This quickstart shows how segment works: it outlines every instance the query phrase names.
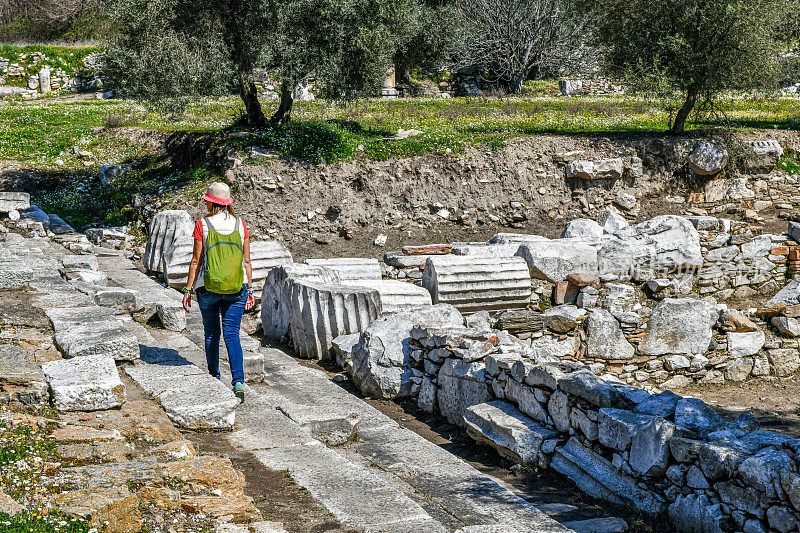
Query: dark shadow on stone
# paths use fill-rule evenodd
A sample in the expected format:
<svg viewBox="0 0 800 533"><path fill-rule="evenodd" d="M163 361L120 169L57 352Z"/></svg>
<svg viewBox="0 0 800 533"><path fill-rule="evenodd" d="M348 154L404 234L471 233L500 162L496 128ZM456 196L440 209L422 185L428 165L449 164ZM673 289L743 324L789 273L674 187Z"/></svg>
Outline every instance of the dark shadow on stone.
<svg viewBox="0 0 800 533"><path fill-rule="evenodd" d="M140 344L140 360L146 363L167 366L182 366L191 365L193 364L180 355L177 350L165 348L153 347Z"/></svg>

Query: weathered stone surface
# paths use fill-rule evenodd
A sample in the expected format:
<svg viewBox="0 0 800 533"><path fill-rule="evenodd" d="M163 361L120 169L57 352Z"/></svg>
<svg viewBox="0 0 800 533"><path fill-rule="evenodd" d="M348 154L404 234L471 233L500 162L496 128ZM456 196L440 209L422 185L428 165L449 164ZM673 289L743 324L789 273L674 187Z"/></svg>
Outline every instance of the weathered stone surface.
<svg viewBox="0 0 800 533"><path fill-rule="evenodd" d="M794 318L779 316L771 318L771 323L781 336L789 338L795 338L800 337L800 321Z"/></svg>
<svg viewBox="0 0 800 533"><path fill-rule="evenodd" d="M720 315L718 323L721 329L728 332L748 332L757 331L759 328L755 323L740 312L732 309L725 309Z"/></svg>
<svg viewBox="0 0 800 533"><path fill-rule="evenodd" d="M467 408L464 417L468 434L479 443L485 443L497 449L500 454L518 463L534 465L538 463L542 444L545 439L557 437L557 433L543 427L526 416L517 408L506 402L498 400L476 405Z"/></svg>
<svg viewBox="0 0 800 533"><path fill-rule="evenodd" d="M781 533L789 533L793 531L797 531L800 521L797 516L786 507L780 506L772 506L767 511L767 520L771 528Z"/></svg>
<svg viewBox="0 0 800 533"><path fill-rule="evenodd" d="M609 312L603 309L596 309L591 312L586 320L587 334L587 356L605 359L623 360L633 358L635 350L631 344L626 340L619 323Z"/></svg>
<svg viewBox="0 0 800 533"><path fill-rule="evenodd" d="M348 412L338 409L300 404L287 401L277 406L278 410L285 414L294 423L309 430L314 438L329 446L339 446L351 441L357 436L360 420L360 414L354 411Z"/></svg>
<svg viewBox="0 0 800 533"><path fill-rule="evenodd" d="M647 334L640 347L641 352L648 355L683 354L691 354L704 353L708 349L712 336L712 327L716 322L718 314L714 307L709 302L687 298L681 299L666 298L659 303L653 311L647 330Z"/></svg>
<svg viewBox="0 0 800 533"><path fill-rule="evenodd" d="M577 337L572 337L568 336L563 339L547 335L532 340L531 350L537 357L545 359L550 358L560 359L564 357L575 355L580 347L580 339Z"/></svg>
<svg viewBox="0 0 800 533"><path fill-rule="evenodd" d="M466 425L464 418L466 411L469 407L490 401L493 397L490 388L485 379L485 364L477 362L469 363L453 358L448 358L441 367L438 376L438 382L439 388L437 396L439 411L450 423L462 427Z"/></svg>
<svg viewBox="0 0 800 533"><path fill-rule="evenodd" d="M759 140L757 141L744 141L745 157L745 165L748 170L768 172L774 169L783 155L784 151L779 142L774 140Z"/></svg>
<svg viewBox="0 0 800 533"><path fill-rule="evenodd" d="M522 244L516 254L526 261L532 277L555 282L565 280L568 275L573 273L594 275L598 275L598 253L595 247L570 240L558 239L559 240L531 242Z"/></svg>
<svg viewBox="0 0 800 533"><path fill-rule="evenodd" d="M779 481L783 475L793 473L796 469L793 461L784 453L772 448L767 448L746 459L739 466L739 473L742 480L747 484L766 494L768 498L778 498L778 493Z"/></svg>
<svg viewBox="0 0 800 533"><path fill-rule="evenodd" d="M261 300L261 314L262 326L265 336L274 339L280 339L289 334L291 317L290 306L290 290L293 280L301 280L312 281L327 284L337 284L341 281L336 273L324 267L295 263L295 264L278 266L272 269L267 276L263 288Z"/></svg>
<svg viewBox="0 0 800 533"><path fill-rule="evenodd" d="M295 349L300 356L315 359L325 359L329 357L329 352L333 339L342 335L360 332L381 315L381 304L379 295L376 291L364 288L340 285L324 284L307 281L296 280L290 286L291 335Z"/></svg>
<svg viewBox="0 0 800 533"><path fill-rule="evenodd" d="M567 179L579 179L594 180L605 179L616 180L622 177L624 170L624 161L620 158L615 158L611 159L602 159L591 161L575 161L567 165L566 172Z"/></svg>
<svg viewBox="0 0 800 533"><path fill-rule="evenodd" d="M742 357L731 361L724 367L724 376L725 380L736 383L744 381L751 373L754 367L754 360L751 358Z"/></svg>
<svg viewBox="0 0 800 533"><path fill-rule="evenodd" d="M280 266L293 264L293 259L289 250L282 242L269 240L250 241L250 252L253 281L253 285L259 294L258 290L273 268Z"/></svg>
<svg viewBox="0 0 800 533"><path fill-rule="evenodd" d="M531 295L530 275L526 263L518 258L454 256L442 256L428 258L423 275L422 286L430 292L434 303L446 303L452 305L463 313L473 313L477 311L522 308L528 305Z"/></svg>
<svg viewBox="0 0 800 533"><path fill-rule="evenodd" d="M629 226L629 224L623 216L614 209L606 209L601 211L597 218L597 222L601 227L604 233L608 234L615 235L621 230Z"/></svg>
<svg viewBox="0 0 800 533"><path fill-rule="evenodd" d="M643 414L648 414L658 416L665 418L671 418L674 414L676 405L681 398L680 396L670 391L665 391L649 398L635 407L635 412Z"/></svg>
<svg viewBox="0 0 800 533"><path fill-rule="evenodd" d="M46 310L47 315L51 322L55 331L55 345L69 358L90 355L108 355L117 360L133 360L139 358L139 344L135 336L121 320L117 319L110 310L100 307L76 307L74 308L55 308Z"/></svg>
<svg viewBox="0 0 800 533"><path fill-rule="evenodd" d="M435 306L399 313L376 320L364 330L352 350L352 376L356 385L364 394L381 398L395 398L405 396L410 393L411 382L410 356L412 349L410 342L411 331L415 326L428 327L457 327L463 325L463 318L455 308L446 304L440 304Z"/></svg>
<svg viewBox="0 0 800 533"><path fill-rule="evenodd" d="M787 348L785 349L777 349L769 350L767 357L775 375L783 377L793 375L800 367L800 357L796 349Z"/></svg>
<svg viewBox="0 0 800 533"><path fill-rule="evenodd" d="M618 235L627 246L631 247L630 253L635 257L635 266L640 271L649 271L660 275L667 274L684 269L692 269L701 267L703 263L699 234L692 224L685 218L673 215L662 215L621 230Z"/></svg>
<svg viewBox="0 0 800 533"><path fill-rule="evenodd" d="M0 259L0 289L9 289L13 290L28 287L33 280L34 274L33 269L22 263L23 262L15 257L10 259Z"/></svg>
<svg viewBox="0 0 800 533"><path fill-rule="evenodd" d="M334 258L330 259L309 259L305 261L308 265L324 267L336 273L339 278L342 282L357 280L378 280L382 279L382 275L379 260L371 258Z"/></svg>
<svg viewBox="0 0 800 533"><path fill-rule="evenodd" d="M706 404L699 399L689 398L682 398L677 402L674 415L675 423L678 427L703 436L717 429L723 422L721 418Z"/></svg>
<svg viewBox="0 0 800 533"><path fill-rule="evenodd" d="M708 498L704 495L691 494L687 496L681 495L668 507L670 521L676 531L698 533L721 533L721 529L713 528L713 507Z"/></svg>
<svg viewBox="0 0 800 533"><path fill-rule="evenodd" d="M76 269L99 270L97 257L93 255L66 255L61 257L61 262L64 267L68 269Z"/></svg>
<svg viewBox="0 0 800 533"><path fill-rule="evenodd" d="M125 372L147 392L158 400L173 423L186 429L232 429L235 421L235 410L240 402L229 387L206 372L195 366L179 360L165 364L152 364L140 362L132 366L125 367Z"/></svg>
<svg viewBox="0 0 800 533"><path fill-rule="evenodd" d="M107 533L129 533L133 531L139 531L142 527L142 516L139 507L139 499L124 486L84 489L73 491L65 492L54 497L53 502L58 510L65 514L82 518L90 522L99 528L105 526Z"/></svg>
<svg viewBox="0 0 800 533"><path fill-rule="evenodd" d="M597 407L612 407L620 401L621 395L611 384L599 378L587 369L580 369L565 375L559 380L558 385L559 389L568 394L576 397L588 403Z"/></svg>
<svg viewBox="0 0 800 533"><path fill-rule="evenodd" d="M619 451L623 451L627 450L631 443L631 439L636 433L639 427L652 420L652 416L637 414L623 409L605 408L601 408L598 412L598 436L599 442L605 446Z"/></svg>
<svg viewBox="0 0 800 533"><path fill-rule="evenodd" d="M48 400L46 379L39 365L33 361L31 356L16 345L8 344L0 344L0 402L5 403L13 403L25 405L40 405Z"/></svg>
<svg viewBox="0 0 800 533"><path fill-rule="evenodd" d="M603 228L596 222L590 219L576 219L567 223L562 232L560 238L598 237L603 234Z"/></svg>
<svg viewBox="0 0 800 533"><path fill-rule="evenodd" d="M360 281L345 282L346 285L352 285L366 288L377 291L380 297L382 313L385 316L405 311L410 311L426 307L430 307L432 303L431 293L424 288L407 282L396 280L358 280Z"/></svg>
<svg viewBox="0 0 800 533"><path fill-rule="evenodd" d="M187 325L187 314L180 302L174 301L163 301L156 304L157 313L164 328L171 331L183 331Z"/></svg>
<svg viewBox="0 0 800 533"><path fill-rule="evenodd" d="M180 290L184 288L188 280L188 274L193 253L194 243L195 241L191 235L176 236L169 247L164 249L162 259L162 267L163 273L168 285L173 288Z"/></svg>
<svg viewBox="0 0 800 533"><path fill-rule="evenodd" d="M57 215L53 214L48 214L49 220L49 225L48 229L53 233L57 235L71 234L76 233L74 228L73 228Z"/></svg>
<svg viewBox="0 0 800 533"><path fill-rule="evenodd" d="M75 359L45 362L41 368L52 391L54 407L61 411L86 411L110 409L121 406L125 399L125 389L118 372L113 357L101 355L91 355Z"/></svg>
<svg viewBox="0 0 800 533"><path fill-rule="evenodd" d="M728 346L728 351L732 357L746 357L754 355L759 352L764 345L766 339L764 331L754 331L741 333L735 332L731 332L727 334Z"/></svg>
<svg viewBox="0 0 800 533"><path fill-rule="evenodd" d="M30 194L25 192L0 191L0 212L7 213L13 210L22 211L30 208Z"/></svg>
<svg viewBox="0 0 800 533"><path fill-rule="evenodd" d="M675 425L660 417L652 417L637 428L631 440L629 463L634 470L640 474L647 476L658 476L663 474L667 468L670 452L669 443L674 433Z"/></svg>
<svg viewBox="0 0 800 533"><path fill-rule="evenodd" d="M557 448L551 462L551 467L574 481L580 489L592 496L602 498L611 502L629 504L647 513L655 514L663 510L664 505L650 492L638 486L636 480L620 473L608 460L582 445L576 438L572 437L565 445Z"/></svg>
<svg viewBox="0 0 800 533"><path fill-rule="evenodd" d="M764 511L761 504L761 498L758 492L754 489L750 487L743 487L731 481L725 481L715 484L714 488L719 495L721 501L739 510L756 516L760 518L764 516Z"/></svg>
<svg viewBox="0 0 800 533"><path fill-rule="evenodd" d="M100 306L109 308L118 314L129 314L141 309L142 305L140 302L139 292L135 290L117 287L110 287L108 288L100 289L95 292L94 297L95 303Z"/></svg>
<svg viewBox="0 0 800 533"><path fill-rule="evenodd" d="M597 518L575 521L564 522L563 525L576 533L624 533L628 531L629 527L626 521L617 517L607 517L605 518Z"/></svg>
<svg viewBox="0 0 800 533"><path fill-rule="evenodd" d="M706 141L700 141L695 147L688 160L688 164L691 170L696 174L703 176L708 176L717 174L723 170L728 160L728 154L726 150L717 147Z"/></svg>

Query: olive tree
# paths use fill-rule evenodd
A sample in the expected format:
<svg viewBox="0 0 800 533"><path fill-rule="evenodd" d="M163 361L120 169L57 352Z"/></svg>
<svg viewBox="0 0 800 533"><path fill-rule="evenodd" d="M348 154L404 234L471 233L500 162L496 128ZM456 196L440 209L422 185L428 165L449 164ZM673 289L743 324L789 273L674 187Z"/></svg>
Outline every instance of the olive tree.
<svg viewBox="0 0 800 533"><path fill-rule="evenodd" d="M592 18L595 22L595 43L602 50L606 65L610 71L624 77L634 90L668 97L680 94L683 103L674 115L670 130L674 133L684 132L687 119L701 100L711 101L723 91L766 88L774 82L780 64L781 37L777 31L786 7L786 0L666 0L655 2L648 0L591 0L586 3L592 6Z"/></svg>
<svg viewBox="0 0 800 533"><path fill-rule="evenodd" d="M532 70L555 73L580 69L592 52L586 45L588 23L584 13L577 5L577 0L458 0L458 5L463 21L463 37L460 43L458 57L462 65L477 65L514 93L519 92L526 76Z"/></svg>
<svg viewBox="0 0 800 533"><path fill-rule="evenodd" d="M312 74L324 84L328 92L342 96L351 96L377 90L391 65L393 55L413 36L407 23L419 0L382 1L378 0L212 0L201 2L190 0L110 0L118 34L109 45L107 71L112 79L138 96L148 98L215 95L237 88L245 106L247 124L259 127L267 122L258 98L254 77L255 69L265 69L274 74L280 85L280 103L269 121L279 125L290 120L294 89Z"/></svg>

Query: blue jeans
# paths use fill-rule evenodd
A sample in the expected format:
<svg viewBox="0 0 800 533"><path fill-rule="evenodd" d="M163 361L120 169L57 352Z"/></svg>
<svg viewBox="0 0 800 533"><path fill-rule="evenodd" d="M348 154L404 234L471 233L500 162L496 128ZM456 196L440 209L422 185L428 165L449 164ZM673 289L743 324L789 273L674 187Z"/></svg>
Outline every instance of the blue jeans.
<svg viewBox="0 0 800 533"><path fill-rule="evenodd" d="M211 292L201 287L196 292L198 306L201 312L204 327L205 351L209 373L220 380L219 360L220 338L222 334L227 349L232 376L232 383L244 383L243 356L239 334L248 294L244 285L242 291L237 294L226 295ZM220 315L222 320L222 327L220 330Z"/></svg>

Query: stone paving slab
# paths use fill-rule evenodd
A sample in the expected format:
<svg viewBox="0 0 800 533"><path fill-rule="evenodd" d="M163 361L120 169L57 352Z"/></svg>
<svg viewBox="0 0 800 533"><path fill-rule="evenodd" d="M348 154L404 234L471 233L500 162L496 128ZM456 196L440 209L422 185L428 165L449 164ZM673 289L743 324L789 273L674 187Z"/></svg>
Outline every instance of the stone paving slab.
<svg viewBox="0 0 800 533"><path fill-rule="evenodd" d="M110 356L119 361L130 361L139 358L139 346L135 335L128 329L123 321L115 317L111 310L97 306L89 307L57 308L46 309L45 313L52 323L55 334L55 344L64 355L68 358L98 354Z"/></svg>
<svg viewBox="0 0 800 533"><path fill-rule="evenodd" d="M121 406L126 399L125 390L113 358L102 355L90 355L70 360L61 360L46 362L42 365L42 370L52 391L54 407L61 411L87 411L111 409Z"/></svg>
<svg viewBox="0 0 800 533"><path fill-rule="evenodd" d="M198 367L189 363L183 365L155 364L140 362L132 366L125 368L125 372L147 392L158 400L173 423L187 429L232 429L235 421L235 410L239 403L231 389Z"/></svg>
<svg viewBox="0 0 800 533"><path fill-rule="evenodd" d="M312 496L321 502L346 526L361 528L372 527L375 531L378 526L411 522L427 521L430 517L419 505L375 474L344 459L341 455L317 442L313 444L276 448L254 452L255 457L266 467L276 470L287 470L296 482L307 489ZM363 494L370 496L366 498L357 497Z"/></svg>

